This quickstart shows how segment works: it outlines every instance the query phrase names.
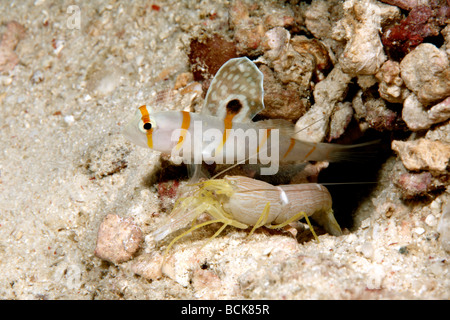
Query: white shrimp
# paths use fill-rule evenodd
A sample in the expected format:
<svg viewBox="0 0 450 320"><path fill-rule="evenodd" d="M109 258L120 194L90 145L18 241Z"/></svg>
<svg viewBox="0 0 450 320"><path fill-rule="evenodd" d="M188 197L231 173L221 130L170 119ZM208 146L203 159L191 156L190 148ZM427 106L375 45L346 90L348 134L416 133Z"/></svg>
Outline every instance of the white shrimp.
<svg viewBox="0 0 450 320"><path fill-rule="evenodd" d="M222 231L228 225L243 229L253 226L249 236L258 228L264 226L268 228L277 229L305 217L316 239L318 239L308 219L309 215L330 233L337 236L342 234L341 228L334 217L332 207L332 200L328 191L324 186L313 183L274 186L265 182L242 176L226 176L222 179L207 180L196 184L192 190L178 200L166 223L153 233L154 239L158 241L164 238L171 233L184 227L190 222L193 224L191 228L173 239L166 249L166 254L174 243L182 237L194 230L212 223L218 222L224 225L213 235L211 239L219 235ZM214 218L206 222L194 225L197 217L204 212L208 213Z"/></svg>

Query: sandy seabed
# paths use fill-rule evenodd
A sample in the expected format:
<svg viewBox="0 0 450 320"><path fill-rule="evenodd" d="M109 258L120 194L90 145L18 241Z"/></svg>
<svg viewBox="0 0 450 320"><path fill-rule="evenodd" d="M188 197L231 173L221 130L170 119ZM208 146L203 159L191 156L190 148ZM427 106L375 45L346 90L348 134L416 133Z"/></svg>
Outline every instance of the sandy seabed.
<svg viewBox="0 0 450 320"><path fill-rule="evenodd" d="M323 234L318 244L313 240L300 243L287 233L256 232L251 238L245 238L248 232L231 228L198 251L215 231L213 225L175 244L163 276L153 276L151 258L162 249L148 236L165 214L160 212L154 174L160 165L159 154L133 145L125 140L121 133L125 123L130 120L137 107L154 99L155 93L173 87L177 74L190 71L185 49L192 35L202 28L224 28L229 5L226 1L169 1L152 4L146 1L132 3L93 0L88 2L31 0L7 3L2 1L0 34L6 33L8 21L16 21L25 28L25 35L14 49L20 61L11 71L3 71L0 78L0 297L4 299L287 299L449 299L448 255L441 246L437 226L449 199L448 191L430 201L405 205L389 178L398 171L399 163L392 156L383 166L379 179L389 182L380 183L363 203L355 217L355 228L338 237ZM109 213L132 219L145 238L134 260L116 264L104 261L94 255L99 225ZM212 13L219 18L209 20Z"/></svg>

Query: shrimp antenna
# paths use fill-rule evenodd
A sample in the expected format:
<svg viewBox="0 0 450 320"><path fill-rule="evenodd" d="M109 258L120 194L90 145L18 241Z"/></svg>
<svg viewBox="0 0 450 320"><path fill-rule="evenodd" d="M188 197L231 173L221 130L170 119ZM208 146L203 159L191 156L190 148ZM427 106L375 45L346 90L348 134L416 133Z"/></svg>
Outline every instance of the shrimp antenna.
<svg viewBox="0 0 450 320"><path fill-rule="evenodd" d="M320 121L326 118L325 116L321 118L320 118L312 123L308 125L305 127L301 128L297 131L294 132L294 135L299 133L304 130L305 130L310 127L311 127Z"/></svg>

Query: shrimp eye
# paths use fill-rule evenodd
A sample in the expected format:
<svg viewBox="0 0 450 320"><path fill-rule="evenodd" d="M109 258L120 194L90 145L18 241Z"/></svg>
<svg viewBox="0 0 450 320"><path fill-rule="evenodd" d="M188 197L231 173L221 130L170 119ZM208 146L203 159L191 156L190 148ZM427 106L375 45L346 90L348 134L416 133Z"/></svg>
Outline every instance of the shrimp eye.
<svg viewBox="0 0 450 320"><path fill-rule="evenodd" d="M145 130L150 130L152 128L152 124L149 122L148 122L144 124L143 127Z"/></svg>

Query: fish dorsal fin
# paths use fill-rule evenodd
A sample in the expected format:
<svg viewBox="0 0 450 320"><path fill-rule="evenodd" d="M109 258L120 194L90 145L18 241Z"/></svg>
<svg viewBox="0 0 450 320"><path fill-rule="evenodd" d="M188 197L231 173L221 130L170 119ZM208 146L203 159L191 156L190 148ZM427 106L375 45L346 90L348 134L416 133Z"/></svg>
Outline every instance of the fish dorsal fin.
<svg viewBox="0 0 450 320"><path fill-rule="evenodd" d="M229 59L217 72L209 87L202 110L201 114L219 117L224 119L227 114L227 108L231 107L234 108L238 107L237 110L231 110L235 115L232 121L239 122L249 122L257 114L264 109L264 104L263 99L264 95L263 82L263 75L253 62L246 57Z"/></svg>
<svg viewBox="0 0 450 320"><path fill-rule="evenodd" d="M280 133L280 135L288 136L290 137L294 135L295 131L295 125L289 121L282 119L271 119L267 120L263 120L254 123L258 129L278 129Z"/></svg>

